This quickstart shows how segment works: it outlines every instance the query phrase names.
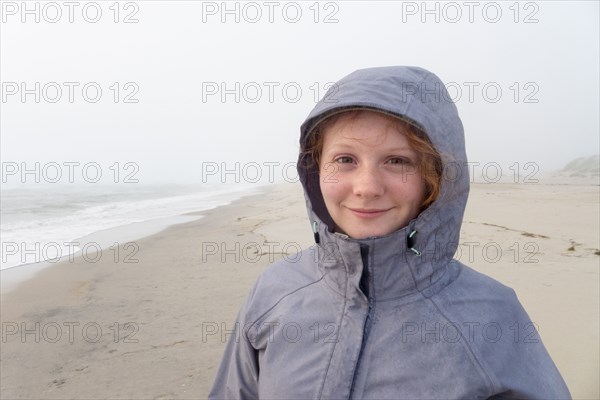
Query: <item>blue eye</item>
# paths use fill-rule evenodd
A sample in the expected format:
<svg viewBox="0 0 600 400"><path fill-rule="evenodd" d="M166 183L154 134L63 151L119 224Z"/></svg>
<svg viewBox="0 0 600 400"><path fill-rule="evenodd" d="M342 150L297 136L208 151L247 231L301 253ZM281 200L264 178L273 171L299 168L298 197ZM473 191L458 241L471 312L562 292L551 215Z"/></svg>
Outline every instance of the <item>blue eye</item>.
<svg viewBox="0 0 600 400"><path fill-rule="evenodd" d="M352 163L353 161L353 159L351 157L347 156L342 156L334 160L338 163L343 163L341 164Z"/></svg>
<svg viewBox="0 0 600 400"><path fill-rule="evenodd" d="M397 158L392 158L387 161L391 164L400 165L407 165L411 164L411 161L407 159L403 158L401 158L395 157Z"/></svg>

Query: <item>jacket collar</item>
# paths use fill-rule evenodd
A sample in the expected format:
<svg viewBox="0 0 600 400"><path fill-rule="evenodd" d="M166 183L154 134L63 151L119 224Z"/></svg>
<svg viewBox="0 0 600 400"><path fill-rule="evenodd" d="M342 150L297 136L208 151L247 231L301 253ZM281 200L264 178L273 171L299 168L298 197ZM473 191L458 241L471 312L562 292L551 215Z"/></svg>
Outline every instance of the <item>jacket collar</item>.
<svg viewBox="0 0 600 400"><path fill-rule="evenodd" d="M366 273L368 280L368 296L370 301L382 301L395 299L419 292L425 291L441 279L446 272L446 267L452 259L455 249L452 245L444 246L444 243L453 243L449 238L451 231L432 230L424 223L427 216L423 214L403 228L386 236L363 239L354 239L343 234L333 232L313 214L316 230L316 237L318 241L318 264L328 286L342 296L352 297L361 293L360 284L361 277ZM408 238L412 232L412 239Z"/></svg>

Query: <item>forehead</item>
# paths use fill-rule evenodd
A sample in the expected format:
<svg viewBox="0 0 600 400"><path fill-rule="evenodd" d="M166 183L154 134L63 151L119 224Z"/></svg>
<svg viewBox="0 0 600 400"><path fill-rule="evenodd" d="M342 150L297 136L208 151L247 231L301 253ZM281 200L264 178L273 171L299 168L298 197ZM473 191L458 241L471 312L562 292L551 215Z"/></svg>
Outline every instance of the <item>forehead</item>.
<svg viewBox="0 0 600 400"><path fill-rule="evenodd" d="M340 129L348 125L369 125L373 126L393 128L401 132L405 130L406 123L400 119L396 118L384 113L371 110L352 110L339 113L334 115L322 122L323 127L322 130L327 131L331 129Z"/></svg>
<svg viewBox="0 0 600 400"><path fill-rule="evenodd" d="M386 145L391 144L395 145L407 143L407 138L408 130L405 122L393 117L378 112L361 110L346 112L332 117L331 120L326 122L322 128L324 144L327 146L344 143L354 142L358 142L371 145Z"/></svg>

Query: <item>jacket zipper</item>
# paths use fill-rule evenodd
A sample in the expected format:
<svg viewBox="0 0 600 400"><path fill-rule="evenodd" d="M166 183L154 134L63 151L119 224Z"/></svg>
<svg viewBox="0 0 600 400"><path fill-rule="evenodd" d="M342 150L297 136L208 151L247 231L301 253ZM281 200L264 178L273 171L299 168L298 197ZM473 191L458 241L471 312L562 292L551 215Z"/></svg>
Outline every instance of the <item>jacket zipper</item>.
<svg viewBox="0 0 600 400"><path fill-rule="evenodd" d="M368 310L363 329L363 335L360 349L355 368L350 392L349 399L352 399L355 387L356 380L361 360L362 355L369 333L371 325L371 321L372 305L371 301L369 299L369 305Z"/></svg>
<svg viewBox="0 0 600 400"><path fill-rule="evenodd" d="M368 308L367 313L363 327L363 334L361 342L361 345L355 367L352 382L349 397L352 400L355 387L356 380L362 356L363 350L369 335L372 323L372 319L371 317L374 306L371 300L371 292L367 298L368 302ZM367 256L362 259L364 263L363 268L368 270L368 252Z"/></svg>

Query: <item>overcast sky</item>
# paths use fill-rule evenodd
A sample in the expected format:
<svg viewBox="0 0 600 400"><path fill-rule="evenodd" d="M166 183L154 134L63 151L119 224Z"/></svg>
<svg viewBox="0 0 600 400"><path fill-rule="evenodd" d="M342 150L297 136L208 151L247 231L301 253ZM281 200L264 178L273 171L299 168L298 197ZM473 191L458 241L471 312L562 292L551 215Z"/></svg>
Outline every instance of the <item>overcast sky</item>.
<svg viewBox="0 0 600 400"><path fill-rule="evenodd" d="M599 5L598 1L474 2L429 3L400 1L272 2L228 2L226 11L222 2L179 1L91 2L29 2L25 11L21 2L3 1L2 8L0 79L2 83L1 128L1 155L4 169L25 165L57 163L67 171L66 165L97 163L105 175L119 170L121 181L129 172L142 182L202 182L219 167L234 168L236 162L260 165L265 175L270 167L276 180L293 173L283 167L297 158L299 126L330 83L359 68L392 65L419 65L436 73L449 87L465 126L468 156L475 163L498 162L507 174L509 166L535 163L541 170L558 169L574 158L599 153Z"/></svg>

